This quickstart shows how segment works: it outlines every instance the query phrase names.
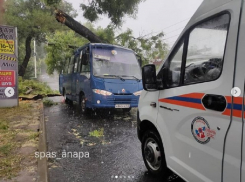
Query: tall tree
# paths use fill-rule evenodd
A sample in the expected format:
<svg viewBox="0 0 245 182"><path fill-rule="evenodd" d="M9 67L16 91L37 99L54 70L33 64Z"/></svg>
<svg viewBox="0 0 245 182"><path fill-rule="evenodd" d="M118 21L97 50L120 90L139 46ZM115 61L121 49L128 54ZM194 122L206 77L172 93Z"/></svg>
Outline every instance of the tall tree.
<svg viewBox="0 0 245 182"><path fill-rule="evenodd" d="M153 36L149 36L134 38L133 35L132 30L128 29L128 30L116 36L115 35L114 29L111 25L105 28L98 27L96 28L90 23L86 23L85 25L88 29L92 31L102 39L113 44L117 44L131 49L135 51L137 55L140 55L143 59L143 64L147 64L149 60L154 60L158 59L163 60L166 55L168 51L167 45L163 42L163 32ZM71 29L70 31L56 31L55 34L50 34L47 38L50 45L46 47L47 55L45 62L46 62L48 68L47 70L50 75L56 70L59 74L65 66L65 61L71 56L75 47L80 47L89 41L84 38L80 38L80 36L74 33Z"/></svg>
<svg viewBox="0 0 245 182"><path fill-rule="evenodd" d="M18 38L20 43L24 42L25 46L25 50L20 49L19 51L25 51L25 55L23 59L24 60L20 60L19 67L19 76L24 76L32 53L31 43L34 37L38 43L47 41L45 37L48 32L53 32L57 29L61 29L65 27L63 27L54 20L51 10L48 8L46 6L42 1L38 0L9 0L5 2L5 6L4 23L13 26L17 26L18 30ZM68 12L74 17L76 16L76 12L72 8L71 4L62 1L60 7Z"/></svg>
<svg viewBox="0 0 245 182"><path fill-rule="evenodd" d="M75 33L75 32L71 30L67 31L59 31L59 30L54 33L52 33L48 34L47 39L49 43L46 47L47 55L45 61L47 65L47 73L52 75L55 70L59 73L61 73L64 68L65 64L65 60L70 57L73 53L74 49L80 47L89 42L88 40ZM95 32L96 35L100 38L107 41L108 42L113 42L114 40L114 34L113 27L109 26L105 28L98 27L96 28L90 23L86 23L85 25L90 31Z"/></svg>
<svg viewBox="0 0 245 182"><path fill-rule="evenodd" d="M105 15L110 19L112 23L116 25L120 25L122 22L124 16L125 18L125 15L128 15L132 17L136 17L137 12L139 3L143 1L143 0L95 0L86 1L89 3L83 3L79 6L82 8L84 17L91 21L92 22L98 19L100 15Z"/></svg>
<svg viewBox="0 0 245 182"><path fill-rule="evenodd" d="M63 10L57 9L56 8L55 13L56 17L55 15L57 21L64 24L69 27L69 28L73 30L93 43L101 43L102 41L101 39L90 30L86 27L81 24L75 20L70 16L62 11Z"/></svg>
<svg viewBox="0 0 245 182"><path fill-rule="evenodd" d="M4 0L0 0L0 24L2 24L3 20L3 16L5 11L3 6L4 4Z"/></svg>
<svg viewBox="0 0 245 182"><path fill-rule="evenodd" d="M107 15L110 19L113 25L117 26L121 26L122 20L125 15L129 15L130 16L135 17L137 12L139 3L143 1L144 0L123 0L125 1L117 0L90 0L89 3L80 5L84 13L83 14L85 18L92 22L98 19L100 15ZM101 42L105 42L105 40L101 39L97 36L85 26L75 20L70 16L60 9L55 8L55 16L57 21L64 24L82 36L86 38L91 42L95 42L99 43ZM63 2L60 0L45 0L46 3L51 6L55 7L57 3Z"/></svg>
<svg viewBox="0 0 245 182"><path fill-rule="evenodd" d="M168 48L167 44L163 41L164 34L165 33L161 32L155 35L147 36L143 36L135 38L133 34L132 30L129 29L115 37L116 42L120 45L127 47L133 50L140 56L143 58L143 65L149 63L149 61L159 59L159 60L163 60L168 52Z"/></svg>
<svg viewBox="0 0 245 182"><path fill-rule="evenodd" d="M89 42L85 39L74 33L75 32L71 30L65 31L60 31L58 30L54 32L56 33L50 33L47 37L47 39L49 43L46 47L47 55L45 59L45 61L47 65L47 73L52 75L55 70L59 73L61 73L65 66L65 60L71 56L74 50L75 49Z"/></svg>

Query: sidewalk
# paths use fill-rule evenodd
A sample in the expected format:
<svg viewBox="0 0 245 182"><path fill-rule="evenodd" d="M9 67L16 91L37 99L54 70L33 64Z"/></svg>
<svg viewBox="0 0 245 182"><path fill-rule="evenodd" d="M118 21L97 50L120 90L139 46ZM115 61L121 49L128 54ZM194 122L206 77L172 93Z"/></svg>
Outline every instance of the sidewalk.
<svg viewBox="0 0 245 182"><path fill-rule="evenodd" d="M25 182L38 181L47 181L45 170L45 161L38 161L34 154L39 150L45 150L46 145L43 125L44 121L43 116L43 105L41 100L37 101L20 101L19 107L9 108L0 108L0 174L0 182L11 181ZM40 168L38 171L38 167ZM41 145L40 140L42 143Z"/></svg>

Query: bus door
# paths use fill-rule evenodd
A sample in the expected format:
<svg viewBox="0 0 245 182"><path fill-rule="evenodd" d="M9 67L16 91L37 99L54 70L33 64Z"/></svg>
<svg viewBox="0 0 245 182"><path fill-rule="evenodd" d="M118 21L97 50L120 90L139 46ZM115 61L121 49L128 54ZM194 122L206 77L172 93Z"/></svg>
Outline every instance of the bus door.
<svg viewBox="0 0 245 182"><path fill-rule="evenodd" d="M61 74L59 76L59 90L61 94L65 94L63 93L64 89L63 91L64 87L65 89L66 79L68 71L70 58L65 61L65 66L62 70Z"/></svg>
<svg viewBox="0 0 245 182"><path fill-rule="evenodd" d="M76 90L78 84L79 72L78 68L79 60L79 55L75 55L74 60L74 67L72 75L72 76L71 80L72 78L71 84L72 82L71 86L72 96L72 100L77 101L78 101L77 98L77 94L78 94Z"/></svg>
<svg viewBox="0 0 245 182"><path fill-rule="evenodd" d="M69 64L68 73L66 77L66 81L65 88L67 96L69 99L72 99L72 94L71 96L72 92L71 86L72 82L72 78L74 66L74 56L72 56Z"/></svg>
<svg viewBox="0 0 245 182"><path fill-rule="evenodd" d="M85 95L85 97L88 97L91 90L90 83L90 60L89 51L89 47L87 47L82 51L81 60L81 67L79 81L79 85L80 83L79 87L80 91L82 91Z"/></svg>

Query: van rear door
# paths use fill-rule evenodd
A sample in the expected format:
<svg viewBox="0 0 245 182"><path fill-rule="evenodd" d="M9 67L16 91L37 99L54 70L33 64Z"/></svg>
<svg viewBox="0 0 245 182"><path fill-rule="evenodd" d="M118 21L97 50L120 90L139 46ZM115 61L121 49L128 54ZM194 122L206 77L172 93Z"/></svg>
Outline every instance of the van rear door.
<svg viewBox="0 0 245 182"><path fill-rule="evenodd" d="M166 61L162 69L158 75L158 80L163 74L163 79L165 83L165 89L159 92L158 113L157 123L161 132L168 166L188 181L222 181L222 162L224 147L224 142L227 131L232 120L230 109L232 103L229 99L233 85L234 63L235 58L239 13L241 2L235 0L225 4L218 0L222 5L210 11L199 10L206 13L194 18L191 23L187 25L186 32L178 42ZM233 181L239 180L239 166L236 164L239 159L239 151L237 151L229 156L233 159L234 163L228 164L232 174L238 174L227 177L224 181L231 181L229 177L233 177ZM233 134L241 137L241 133L238 132ZM234 146L238 144L235 141Z"/></svg>

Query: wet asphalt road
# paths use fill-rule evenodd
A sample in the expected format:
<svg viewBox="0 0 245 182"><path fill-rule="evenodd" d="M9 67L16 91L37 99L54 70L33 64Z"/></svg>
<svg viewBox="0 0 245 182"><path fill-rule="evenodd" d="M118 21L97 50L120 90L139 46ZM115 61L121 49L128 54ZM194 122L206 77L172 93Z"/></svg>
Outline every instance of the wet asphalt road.
<svg viewBox="0 0 245 182"><path fill-rule="evenodd" d="M147 182L164 182L168 181L177 182L183 182L179 177L172 173L171 173L167 179L161 179L155 178L148 173L143 161L141 150L141 144L137 137L136 124L136 109L132 109L130 113L124 113L120 110L115 111L112 115L94 113L87 115L83 115L80 113L77 105L69 106L63 102L63 97L55 97L50 99L58 103L59 104L49 107L45 107L45 115L47 136L48 148L48 152L56 152L53 156L48 159L49 167L48 165L49 181L52 182L112 182L120 181ZM53 90L58 90L57 78L52 78L45 81L50 85ZM80 153L80 160L79 157L79 151Z"/></svg>
<svg viewBox="0 0 245 182"><path fill-rule="evenodd" d="M176 182L182 180L172 173L167 180L154 178L150 175L148 173L144 165L141 153L141 144L137 138L136 127L136 109L134 109L129 113L123 113L120 109L110 116L93 113L90 115L83 115L79 113L78 106L69 106L64 103L62 103L63 97L57 97L53 100L60 102L60 104L45 108L46 126L47 130L48 150L50 152L56 152L56 158L49 158L49 178L51 182L68 182L72 181L81 182L99 182L122 181L149 182L172 181ZM78 154L80 151L80 161Z"/></svg>

